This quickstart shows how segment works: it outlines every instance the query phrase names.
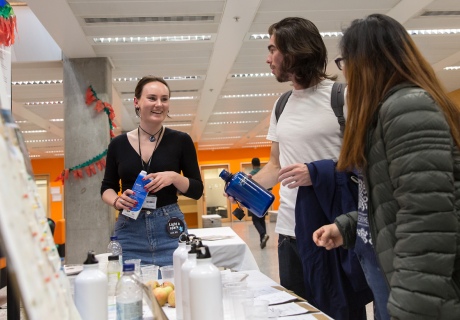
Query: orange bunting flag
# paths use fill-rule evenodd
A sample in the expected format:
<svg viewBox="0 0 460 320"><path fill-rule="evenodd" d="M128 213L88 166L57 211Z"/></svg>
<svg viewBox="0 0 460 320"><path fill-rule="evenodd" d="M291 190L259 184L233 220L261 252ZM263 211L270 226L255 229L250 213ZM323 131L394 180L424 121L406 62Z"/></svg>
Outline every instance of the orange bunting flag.
<svg viewBox="0 0 460 320"><path fill-rule="evenodd" d="M103 167L105 168L106 166L106 162L105 158L102 158L100 161Z"/></svg>
<svg viewBox="0 0 460 320"><path fill-rule="evenodd" d="M89 167L90 166L88 166L84 168L87 175L90 177L92 176L92 172Z"/></svg>
<svg viewBox="0 0 460 320"><path fill-rule="evenodd" d="M69 176L69 171L70 173L69 169L65 169L64 172L64 179L67 180Z"/></svg>
<svg viewBox="0 0 460 320"><path fill-rule="evenodd" d="M89 168L92 173L92 174L96 174L96 169L94 165L95 164L91 164L90 163Z"/></svg>
<svg viewBox="0 0 460 320"><path fill-rule="evenodd" d="M101 171L103 170L103 165L102 167L101 161L97 161L96 164L97 168Z"/></svg>
<svg viewBox="0 0 460 320"><path fill-rule="evenodd" d="M94 94L92 89L90 88L92 87L88 87L86 93L86 105L88 106L93 103L93 102L97 100L97 99Z"/></svg>
<svg viewBox="0 0 460 320"><path fill-rule="evenodd" d="M96 105L94 109L98 112L100 112L104 110L104 104L101 100L97 100Z"/></svg>
<svg viewBox="0 0 460 320"><path fill-rule="evenodd" d="M83 178L83 173L81 169L76 169L78 170L73 170L74 177L77 179Z"/></svg>

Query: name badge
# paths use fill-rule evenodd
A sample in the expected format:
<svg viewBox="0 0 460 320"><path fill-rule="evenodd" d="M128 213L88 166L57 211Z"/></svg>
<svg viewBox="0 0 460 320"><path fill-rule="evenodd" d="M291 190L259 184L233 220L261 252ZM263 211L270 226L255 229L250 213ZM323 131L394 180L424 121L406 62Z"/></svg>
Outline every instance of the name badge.
<svg viewBox="0 0 460 320"><path fill-rule="evenodd" d="M143 208L148 209L156 209L157 205L157 196L153 195L148 195L143 205Z"/></svg>

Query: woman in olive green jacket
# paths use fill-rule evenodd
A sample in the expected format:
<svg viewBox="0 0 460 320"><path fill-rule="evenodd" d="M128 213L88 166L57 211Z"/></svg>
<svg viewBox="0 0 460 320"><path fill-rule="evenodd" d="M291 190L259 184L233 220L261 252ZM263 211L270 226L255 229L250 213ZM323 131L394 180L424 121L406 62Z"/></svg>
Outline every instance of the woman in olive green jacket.
<svg viewBox="0 0 460 320"><path fill-rule="evenodd" d="M397 319L460 319L460 152L460 110L448 97L435 75L434 71L419 51L405 29L395 20L384 15L374 14L364 19L354 21L344 34L340 45L342 56L336 62L343 71L348 82L347 103L349 107L344 142L337 169L348 170L356 167L361 173L359 211L339 216L333 224L324 226L313 233L315 244L331 249L341 245L348 248L360 245L372 247L372 254L364 254L362 266L370 264L375 279L382 278L386 288L368 283L380 302L385 301L386 309L380 315ZM372 264L372 255L377 259Z"/></svg>

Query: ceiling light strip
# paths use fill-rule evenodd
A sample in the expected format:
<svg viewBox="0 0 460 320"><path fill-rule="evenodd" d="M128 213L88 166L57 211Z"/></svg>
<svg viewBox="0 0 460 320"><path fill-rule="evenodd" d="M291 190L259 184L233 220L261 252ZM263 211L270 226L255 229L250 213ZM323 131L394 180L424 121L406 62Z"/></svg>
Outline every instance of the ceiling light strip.
<svg viewBox="0 0 460 320"><path fill-rule="evenodd" d="M58 105L63 104L63 101L40 101L36 102L25 102L24 105L26 106L43 105Z"/></svg>
<svg viewBox="0 0 460 320"><path fill-rule="evenodd" d="M63 80L34 80L30 81L12 81L11 84L14 85L47 85L62 84L63 82Z"/></svg>
<svg viewBox="0 0 460 320"><path fill-rule="evenodd" d="M34 143L51 142L60 142L64 140L62 139L42 139L38 140L25 140L25 143Z"/></svg>
<svg viewBox="0 0 460 320"><path fill-rule="evenodd" d="M192 125L188 123L186 124L171 124L165 123L164 125L167 127L187 127Z"/></svg>
<svg viewBox="0 0 460 320"><path fill-rule="evenodd" d="M24 131L20 131L24 134L40 133L45 133L48 131L44 130L26 130Z"/></svg>
<svg viewBox="0 0 460 320"><path fill-rule="evenodd" d="M269 113L273 110L245 110L243 111L223 112L216 112L212 114L215 115L227 115L244 114L252 114L265 113Z"/></svg>
<svg viewBox="0 0 460 320"><path fill-rule="evenodd" d="M449 71L453 71L460 70L460 66L451 66L443 68L445 70Z"/></svg>
<svg viewBox="0 0 460 320"><path fill-rule="evenodd" d="M216 137L204 138L200 139L203 141L208 140L220 140L235 139L239 139L242 137L240 136L231 136L229 137Z"/></svg>
<svg viewBox="0 0 460 320"><path fill-rule="evenodd" d="M271 73L247 73L245 74L233 74L232 73L231 78L254 78L267 77L271 77L275 76Z"/></svg>
<svg viewBox="0 0 460 320"><path fill-rule="evenodd" d="M207 41L211 40L212 36L210 35L184 35L180 36L141 36L119 37L97 37L93 38L94 43L99 44L124 43L141 43L164 42L186 42L203 41Z"/></svg>
<svg viewBox="0 0 460 320"><path fill-rule="evenodd" d="M259 121L229 121L225 122L209 122L208 125L218 125L235 124L244 124L259 123Z"/></svg>
<svg viewBox="0 0 460 320"><path fill-rule="evenodd" d="M183 80L200 80L204 78L204 76L198 75L194 75L190 76L167 76L163 77L163 79L168 81ZM121 77L117 78L114 78L113 81L116 82L135 82L140 80L142 78L136 77Z"/></svg>
<svg viewBox="0 0 460 320"><path fill-rule="evenodd" d="M220 97L221 99L236 98L245 98L262 97L279 96L283 93L261 93L259 94L246 94L228 95L221 95Z"/></svg>

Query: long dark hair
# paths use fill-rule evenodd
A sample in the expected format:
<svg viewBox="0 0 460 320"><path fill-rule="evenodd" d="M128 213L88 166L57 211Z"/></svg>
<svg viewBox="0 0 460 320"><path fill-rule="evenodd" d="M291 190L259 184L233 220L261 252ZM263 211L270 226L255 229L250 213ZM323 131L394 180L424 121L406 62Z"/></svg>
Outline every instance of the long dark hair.
<svg viewBox="0 0 460 320"><path fill-rule="evenodd" d="M336 76L331 76L326 73L326 69L328 60L326 47L320 34L316 26L310 21L306 19L298 17L289 17L271 25L268 30L270 36L275 35L275 43L277 48L283 55L283 63L282 67L285 72L292 73L295 78L295 82L301 85L305 88L318 83L324 79L336 80Z"/></svg>
<svg viewBox="0 0 460 320"><path fill-rule="evenodd" d="M348 113L344 139L337 168L342 170L357 167L364 167L366 163L365 152L366 134L379 105L387 92L394 86L403 82L413 83L427 91L444 112L456 145L460 147L460 110L449 98L445 90L437 78L432 68L422 55L408 33L401 24L392 18L381 14L373 14L363 19L355 20L345 32L340 42L340 49L345 62L345 75L348 83L347 96Z"/></svg>

